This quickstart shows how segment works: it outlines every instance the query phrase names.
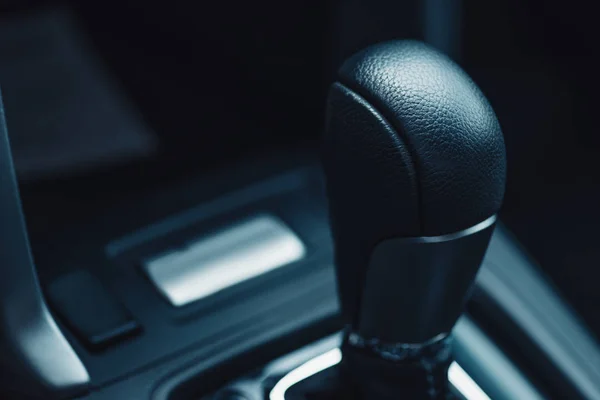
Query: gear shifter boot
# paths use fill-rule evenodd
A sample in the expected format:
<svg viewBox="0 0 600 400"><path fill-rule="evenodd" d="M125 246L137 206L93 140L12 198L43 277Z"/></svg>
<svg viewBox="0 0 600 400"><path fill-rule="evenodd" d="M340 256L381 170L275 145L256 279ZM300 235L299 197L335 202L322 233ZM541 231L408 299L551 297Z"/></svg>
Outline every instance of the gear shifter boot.
<svg viewBox="0 0 600 400"><path fill-rule="evenodd" d="M397 41L373 46L353 56L343 64L329 94L323 159L335 251L339 296L347 329L341 368L366 399L396 398L401 393L411 392L411 398L445 398L447 368L451 361L449 334L461 313L470 288L487 248L504 193L505 175L505 152L502 134L494 113L484 96L467 75L449 59L419 42Z"/></svg>

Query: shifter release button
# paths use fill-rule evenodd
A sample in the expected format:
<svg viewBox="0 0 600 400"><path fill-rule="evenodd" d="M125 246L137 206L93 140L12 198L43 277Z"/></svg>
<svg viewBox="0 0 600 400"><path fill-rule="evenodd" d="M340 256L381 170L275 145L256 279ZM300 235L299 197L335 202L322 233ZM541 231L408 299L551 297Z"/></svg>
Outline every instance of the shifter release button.
<svg viewBox="0 0 600 400"><path fill-rule="evenodd" d="M143 263L143 268L156 287L173 306L182 306L209 296L222 290L302 259L306 251L302 242L283 222L272 216L263 214L242 221L226 228L205 236L185 247L153 258Z"/></svg>

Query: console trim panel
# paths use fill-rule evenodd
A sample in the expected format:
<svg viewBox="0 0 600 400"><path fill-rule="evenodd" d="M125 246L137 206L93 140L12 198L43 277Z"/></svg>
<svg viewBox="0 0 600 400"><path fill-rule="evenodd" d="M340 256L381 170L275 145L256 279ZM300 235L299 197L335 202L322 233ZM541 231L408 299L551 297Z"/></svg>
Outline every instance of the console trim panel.
<svg viewBox="0 0 600 400"><path fill-rule="evenodd" d="M175 250L144 262L143 268L156 287L173 306L179 307L204 298L235 285L259 276L302 259L306 253L306 248L297 235L280 220L270 214L262 214L249 218L195 241L184 248Z"/></svg>

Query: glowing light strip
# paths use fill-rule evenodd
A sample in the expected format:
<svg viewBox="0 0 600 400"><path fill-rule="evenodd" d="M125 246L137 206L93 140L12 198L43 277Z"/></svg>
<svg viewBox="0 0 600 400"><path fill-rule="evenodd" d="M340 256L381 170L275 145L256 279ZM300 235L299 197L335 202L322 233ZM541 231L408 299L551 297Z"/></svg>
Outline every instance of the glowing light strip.
<svg viewBox="0 0 600 400"><path fill-rule="evenodd" d="M336 348L312 359L301 365L287 374L274 386L269 395L269 400L285 400L285 394L288 389L307 378L336 365L340 363L342 358L341 350ZM450 367L448 373L448 377L451 384L468 400L491 400L464 370L454 361Z"/></svg>
<svg viewBox="0 0 600 400"><path fill-rule="evenodd" d="M464 370L460 365L453 361L448 371L448 377L451 384L468 400L491 400L490 398Z"/></svg>
<svg viewBox="0 0 600 400"><path fill-rule="evenodd" d="M269 397L270 400L285 400L285 394L288 389L299 382L324 370L340 363L342 358L341 350L336 348L306 362L290 372L279 381L277 383L271 391Z"/></svg>

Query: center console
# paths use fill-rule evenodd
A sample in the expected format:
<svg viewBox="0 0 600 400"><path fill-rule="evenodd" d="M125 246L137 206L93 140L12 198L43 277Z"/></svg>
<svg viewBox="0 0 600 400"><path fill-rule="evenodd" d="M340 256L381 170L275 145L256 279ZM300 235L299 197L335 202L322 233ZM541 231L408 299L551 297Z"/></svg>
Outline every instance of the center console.
<svg viewBox="0 0 600 400"><path fill-rule="evenodd" d="M496 217L504 191L504 151L500 129L488 104L471 80L446 58L416 42L391 42L361 52L346 62L330 92L325 144L317 158L314 151L249 160L224 171L198 177L109 211L87 225L85 240L78 241L78 231L52 242L67 250L40 259L63 266L39 282L30 252L6 132L2 132L2 179L11 190L2 192L3 233L0 245L8 273L2 283L2 335L9 347L3 358L3 392L8 398L284 400L432 398L484 399L600 398L600 351L590 335Z"/></svg>
<svg viewBox="0 0 600 400"><path fill-rule="evenodd" d="M97 351L90 351L66 328L67 336L90 372L92 387L84 399L138 398L161 399L209 399L214 398L267 399L277 386L274 395L337 361L343 337L333 260L333 246L327 223L326 200L320 168L308 157L306 163L246 184L239 191L230 191L109 244L104 251L128 243L153 243L151 232L156 232L158 238L179 237L181 243L210 238L258 215L269 215L287 226L305 246L307 252L302 259L272 270L180 308L172 306L145 274L142 262L146 257L131 257L135 262L112 263L109 257L102 268L112 268L113 279L94 270L111 289L113 294L127 307L143 329L139 334ZM494 399L546 398L557 392L572 398L596 398L599 392L597 385L599 374L594 364L600 357L594 341L506 229L500 224L493 234L464 316L460 318L453 331L455 364L450 366L448 375L455 394L456 380L478 392ZM245 201L228 206L228 200L252 193ZM115 286L109 283L130 276L129 285ZM294 187L290 194L301 201L284 202L285 192ZM197 228L218 220L224 222L203 230ZM273 161L272 171L283 167L280 161ZM316 358L311 367L292 373ZM172 222L188 220L177 227ZM138 288L136 292L127 291L126 287Z"/></svg>

